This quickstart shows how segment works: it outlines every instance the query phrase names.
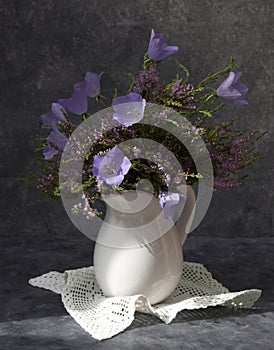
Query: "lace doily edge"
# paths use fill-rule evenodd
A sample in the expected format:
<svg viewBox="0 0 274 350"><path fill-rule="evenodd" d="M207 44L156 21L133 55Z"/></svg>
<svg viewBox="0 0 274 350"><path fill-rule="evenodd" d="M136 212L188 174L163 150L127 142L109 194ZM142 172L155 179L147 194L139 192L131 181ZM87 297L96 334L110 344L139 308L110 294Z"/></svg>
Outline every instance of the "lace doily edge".
<svg viewBox="0 0 274 350"><path fill-rule="evenodd" d="M167 324L171 323L178 313L184 310L207 309L205 308L216 306L224 306L232 308L251 308L261 295L262 291L258 289L250 289L242 291L234 292L229 291L221 294L191 297L187 299L172 303L162 303L152 306L145 296L139 295L125 297L131 304L131 312L129 316L122 326L123 329L115 329L107 335L100 335L92 332L85 324L81 322L77 314L64 303L63 297L66 291L67 284L71 272L73 274L80 270L92 269L94 267L85 267L78 269L70 270L63 272L52 271L29 280L29 284L35 287L39 287L56 293L61 295L64 306L66 310L77 323L94 338L100 340L112 337L129 327L134 320L136 311L154 315ZM102 302L108 300L110 303L113 298L108 298L103 296L100 298ZM200 265L207 271L203 265L198 263L188 263L191 265ZM212 275L208 272L212 280Z"/></svg>

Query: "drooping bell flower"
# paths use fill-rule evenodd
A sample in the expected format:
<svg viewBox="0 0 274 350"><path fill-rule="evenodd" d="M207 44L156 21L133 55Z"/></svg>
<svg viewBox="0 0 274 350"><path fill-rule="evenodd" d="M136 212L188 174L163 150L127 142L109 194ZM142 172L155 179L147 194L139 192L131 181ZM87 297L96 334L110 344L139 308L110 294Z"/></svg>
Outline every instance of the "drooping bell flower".
<svg viewBox="0 0 274 350"><path fill-rule="evenodd" d="M51 107L51 111L41 116L42 122L44 124L43 127L46 128L51 128L52 125L55 125L59 123L59 122L66 121L67 112L66 112L65 108L58 103L52 103Z"/></svg>
<svg viewBox="0 0 274 350"><path fill-rule="evenodd" d="M146 100L142 98L142 96L136 93L131 93L125 96L119 96L113 99L112 104L114 112L113 119L117 120L120 123L126 126L129 126L139 122L143 117L146 104Z"/></svg>
<svg viewBox="0 0 274 350"><path fill-rule="evenodd" d="M186 197L178 193L166 192L162 192L159 196L159 201L160 205L163 210L163 212L165 219L176 222L178 219L185 204Z"/></svg>
<svg viewBox="0 0 274 350"><path fill-rule="evenodd" d="M52 131L48 137L47 140L49 144L53 144L56 147L61 151L63 151L68 140L66 136L62 133L60 131L56 126L53 126Z"/></svg>
<svg viewBox="0 0 274 350"><path fill-rule="evenodd" d="M53 156L63 151L68 140L66 136L60 132L60 131L56 125L52 125L52 131L48 137L47 138L48 145L44 148L43 153L45 159L48 160L53 158Z"/></svg>
<svg viewBox="0 0 274 350"><path fill-rule="evenodd" d="M58 102L61 105L71 112L77 115L81 115L87 112L88 105L87 96L87 92L86 85L81 82L74 85L74 91L70 99L59 99Z"/></svg>
<svg viewBox="0 0 274 350"><path fill-rule="evenodd" d="M148 50L148 56L151 60L156 61L160 61L177 52L179 47L175 46L168 46L166 43L164 36L161 34L155 34L154 30L152 28L151 35Z"/></svg>
<svg viewBox="0 0 274 350"><path fill-rule="evenodd" d="M59 152L56 148L52 147L49 144L44 148L43 153L45 160L49 160L53 158L53 156L59 153Z"/></svg>
<svg viewBox="0 0 274 350"><path fill-rule="evenodd" d="M87 93L88 96L93 98L99 95L100 95L101 85L100 87L100 82L101 78L104 73L105 72L102 72L99 74L92 72L87 72L85 76L86 89Z"/></svg>
<svg viewBox="0 0 274 350"><path fill-rule="evenodd" d="M238 104L248 104L248 102L244 99L248 89L245 85L239 82L239 79L241 75L241 72L236 73L232 72L230 72L228 77L224 80L218 88L217 91L217 95L222 98L226 100L231 101Z"/></svg>
<svg viewBox="0 0 274 350"><path fill-rule="evenodd" d="M108 152L105 156L94 156L94 165L92 169L93 174L98 178L104 180L108 185L117 186L121 184L125 176L128 172L130 168L131 164L130 160L124 156L123 152L116 146Z"/></svg>

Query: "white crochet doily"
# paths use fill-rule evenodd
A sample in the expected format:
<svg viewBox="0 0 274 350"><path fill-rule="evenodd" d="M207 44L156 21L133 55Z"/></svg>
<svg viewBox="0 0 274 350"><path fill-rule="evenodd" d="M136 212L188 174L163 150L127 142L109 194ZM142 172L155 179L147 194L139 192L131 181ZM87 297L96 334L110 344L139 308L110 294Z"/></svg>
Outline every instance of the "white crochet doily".
<svg viewBox="0 0 274 350"><path fill-rule="evenodd" d="M105 297L96 280L93 266L72 270L65 271L64 273L53 271L29 280L29 283L33 286L50 290L61 295L64 306L67 311L81 327L87 331L94 338L100 340L109 338L123 331L133 322L135 311L152 314L155 315L167 324L171 322L176 316L179 311L203 308L220 305L237 308L250 308L261 295L261 290L255 289L246 290L238 292L231 292L217 281L216 281L202 264L185 262L181 279L176 289L170 297L164 301L156 305L151 306L146 297L139 295L120 297Z"/></svg>

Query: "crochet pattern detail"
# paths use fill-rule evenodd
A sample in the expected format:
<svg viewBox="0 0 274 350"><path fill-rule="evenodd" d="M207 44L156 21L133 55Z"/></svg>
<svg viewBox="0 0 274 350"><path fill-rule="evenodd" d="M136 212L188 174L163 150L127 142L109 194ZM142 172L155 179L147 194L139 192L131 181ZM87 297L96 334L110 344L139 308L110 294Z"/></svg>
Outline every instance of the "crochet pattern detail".
<svg viewBox="0 0 274 350"><path fill-rule="evenodd" d="M64 306L67 311L81 327L87 331L90 335L99 340L109 338L125 330L133 322L135 311L152 314L155 315L167 324L171 322L176 316L179 311L206 308L210 306L224 306L238 308L250 308L261 295L261 290L255 289L246 290L238 292L231 292L214 279L205 267L201 264L184 262L183 270L181 280L172 295L162 302L156 305L151 306L149 302L145 296L139 295L120 297L105 297L96 280L93 266L72 270L68 270L63 273L52 271L41 276L29 280L29 283L33 286L50 290L61 295Z"/></svg>

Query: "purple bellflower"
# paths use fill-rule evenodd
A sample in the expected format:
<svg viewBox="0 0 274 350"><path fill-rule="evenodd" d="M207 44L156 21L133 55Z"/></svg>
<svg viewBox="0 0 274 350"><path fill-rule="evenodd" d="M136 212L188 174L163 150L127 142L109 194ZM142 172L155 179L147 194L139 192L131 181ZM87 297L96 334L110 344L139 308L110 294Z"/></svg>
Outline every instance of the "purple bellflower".
<svg viewBox="0 0 274 350"><path fill-rule="evenodd" d="M160 61L177 52L179 47L175 46L168 46L166 43L164 36L161 34L155 34L154 30L152 28L151 35L148 50L148 56L151 60L156 61Z"/></svg>
<svg viewBox="0 0 274 350"><path fill-rule="evenodd" d="M53 126L53 130L52 131L48 137L47 139L48 143L52 143L55 146L61 151L63 151L68 140L66 136L62 133L60 131L56 126Z"/></svg>
<svg viewBox="0 0 274 350"><path fill-rule="evenodd" d="M87 96L94 98L100 94L100 80L104 72L102 72L99 74L92 72L87 72L85 76L85 80L74 85L74 93L70 99L61 99L58 101L60 104L71 112L77 115L81 115L87 112L88 104Z"/></svg>
<svg viewBox="0 0 274 350"><path fill-rule="evenodd" d="M248 88L243 84L239 82L239 79L241 75L241 72L236 73L232 72L230 72L228 77L224 80L218 88L217 91L217 95L222 98L239 104L248 104L248 103L244 98L248 90Z"/></svg>
<svg viewBox="0 0 274 350"><path fill-rule="evenodd" d="M159 196L159 201L160 205L163 210L163 212L165 219L176 222L178 219L185 204L185 196L182 195L178 193L166 192L162 192Z"/></svg>
<svg viewBox="0 0 274 350"><path fill-rule="evenodd" d="M51 107L51 111L41 116L42 122L43 123L45 128L51 128L51 126L60 123L58 122L66 121L67 112L66 112L65 108L58 103L52 103Z"/></svg>
<svg viewBox="0 0 274 350"><path fill-rule="evenodd" d="M53 158L53 156L59 153L59 152L56 148L52 147L49 144L44 148L43 153L45 160L49 160Z"/></svg>
<svg viewBox="0 0 274 350"><path fill-rule="evenodd" d="M52 126L52 131L48 137L47 140L48 144L44 149L43 154L46 160L52 159L53 156L63 151L68 140L66 136L60 132L60 130L54 125ZM51 146L53 145L54 147Z"/></svg>
<svg viewBox="0 0 274 350"><path fill-rule="evenodd" d="M112 102L114 112L113 119L117 120L117 121L125 126L129 126L139 122L143 117L146 104L146 100L142 98L142 96L136 93L131 93L125 96L119 96L113 99L113 104Z"/></svg>
<svg viewBox="0 0 274 350"><path fill-rule="evenodd" d="M64 107L58 103L52 103L51 107L51 111L53 115L54 115L62 121L65 121L67 116L67 113Z"/></svg>
<svg viewBox="0 0 274 350"><path fill-rule="evenodd" d="M117 186L121 184L125 176L128 172L130 168L131 164L130 160L124 156L123 152L116 146L110 150L106 155L101 157L96 155L94 158L94 165L92 171L95 176L100 179L104 180L108 185Z"/></svg>
<svg viewBox="0 0 274 350"><path fill-rule="evenodd" d="M85 81L87 94L88 96L93 98L99 95L100 93L101 88L100 85L100 80L104 72L102 72L99 74L92 72L87 72L85 76Z"/></svg>
<svg viewBox="0 0 274 350"><path fill-rule="evenodd" d="M77 115L81 115L87 112L88 105L86 84L83 82L81 82L74 85L74 91L70 99L62 99L58 100L58 103L71 112Z"/></svg>

